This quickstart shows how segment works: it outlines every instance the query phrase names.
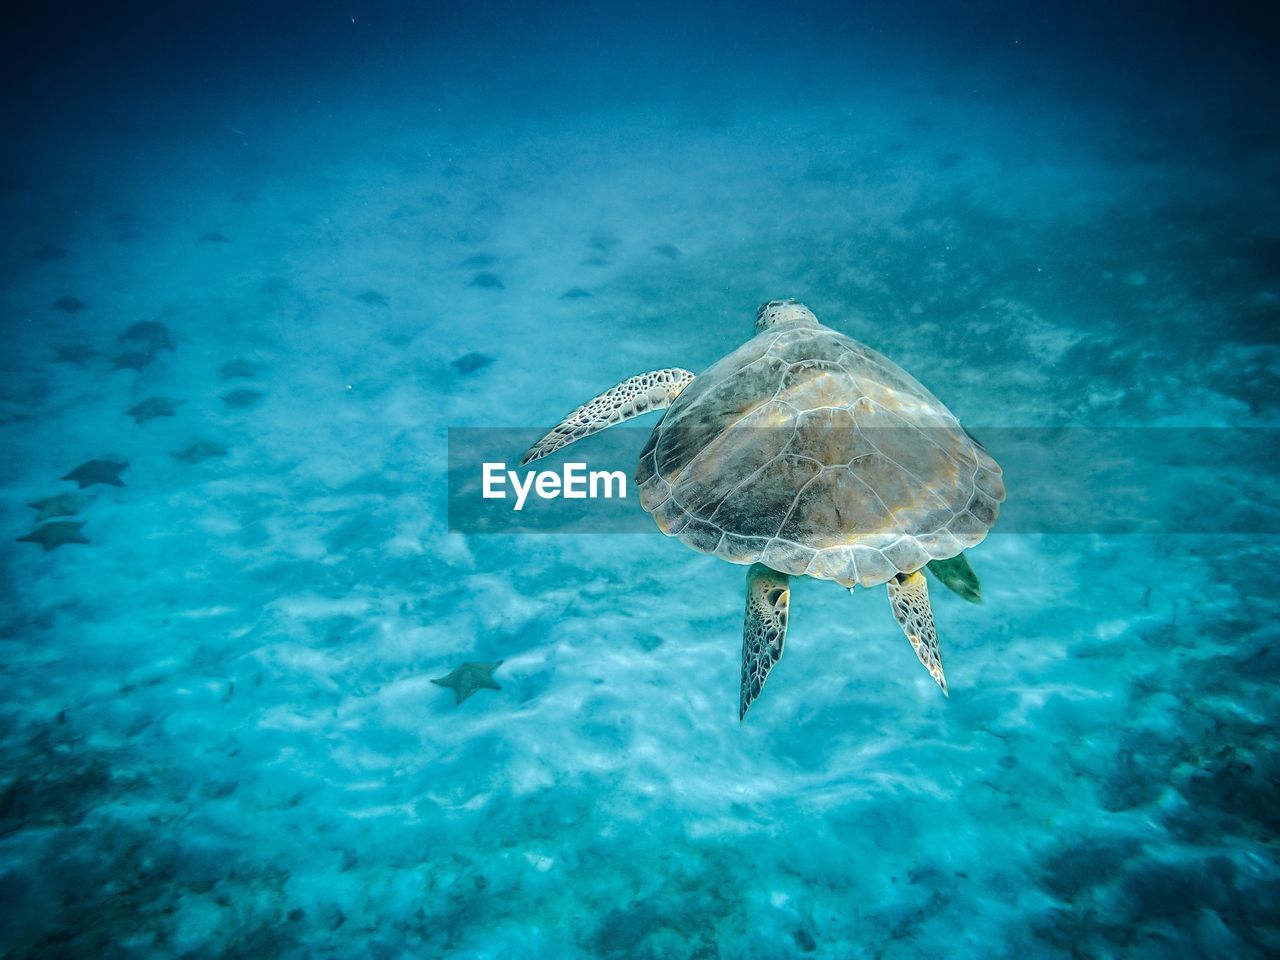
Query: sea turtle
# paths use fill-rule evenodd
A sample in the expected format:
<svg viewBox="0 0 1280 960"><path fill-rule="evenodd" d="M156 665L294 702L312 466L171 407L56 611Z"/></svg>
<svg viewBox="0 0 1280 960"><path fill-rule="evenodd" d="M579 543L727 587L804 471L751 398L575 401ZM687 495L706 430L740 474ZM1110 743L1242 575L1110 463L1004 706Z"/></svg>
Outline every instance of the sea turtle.
<svg viewBox="0 0 1280 960"><path fill-rule="evenodd" d="M675 367L631 377L570 413L521 458L529 464L591 434L644 413L667 408L642 453L635 478L642 506L665 532L697 550L749 566L740 687L741 720L782 653L789 617L790 577L802 575L865 587L887 583L890 606L919 659L946 694L947 690L923 568L966 599L979 599L978 581L962 552L984 540L1005 497L1001 468L940 401L901 368L871 348L821 324L808 308L794 300L772 300L757 309L754 337L699 375Z"/></svg>

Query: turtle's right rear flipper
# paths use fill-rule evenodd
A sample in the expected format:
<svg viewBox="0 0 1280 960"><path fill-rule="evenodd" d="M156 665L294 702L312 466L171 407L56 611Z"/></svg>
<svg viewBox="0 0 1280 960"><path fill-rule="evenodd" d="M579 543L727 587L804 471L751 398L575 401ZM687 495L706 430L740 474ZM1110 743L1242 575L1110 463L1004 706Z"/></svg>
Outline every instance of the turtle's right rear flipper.
<svg viewBox="0 0 1280 960"><path fill-rule="evenodd" d="M889 600L895 616L921 662L939 685L944 695L948 695L947 685L941 660L939 645L925 578L921 572L917 571L910 574L899 574L887 582Z"/></svg>
<svg viewBox="0 0 1280 960"><path fill-rule="evenodd" d="M549 455L576 441L639 415L668 407L695 376L691 371L678 368L668 368L631 377L574 410L526 452L520 460L522 466Z"/></svg>

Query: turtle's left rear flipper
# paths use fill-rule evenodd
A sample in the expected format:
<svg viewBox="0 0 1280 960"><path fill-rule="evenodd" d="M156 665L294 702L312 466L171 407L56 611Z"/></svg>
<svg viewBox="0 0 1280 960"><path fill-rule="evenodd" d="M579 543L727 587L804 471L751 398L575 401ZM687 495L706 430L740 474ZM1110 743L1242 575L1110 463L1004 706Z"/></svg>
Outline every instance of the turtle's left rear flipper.
<svg viewBox="0 0 1280 960"><path fill-rule="evenodd" d="M744 718L749 706L759 695L769 672L782 655L788 622L790 592L788 575L777 572L757 562L748 571L746 608L744 622L741 681L740 720Z"/></svg>

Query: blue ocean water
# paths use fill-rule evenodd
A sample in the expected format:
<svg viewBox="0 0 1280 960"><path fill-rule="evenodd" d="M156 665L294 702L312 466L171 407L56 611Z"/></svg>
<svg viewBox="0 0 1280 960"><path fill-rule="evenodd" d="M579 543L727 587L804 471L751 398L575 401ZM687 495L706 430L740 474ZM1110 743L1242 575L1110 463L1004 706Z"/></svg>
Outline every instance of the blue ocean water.
<svg viewBox="0 0 1280 960"><path fill-rule="evenodd" d="M0 954L13 957L1262 958L1280 953L1276 479L1217 453L1237 437L1265 446L1278 420L1280 208L1276 33L1260 8L1163 5L370 4L20 5L4 29L0 202L0 524ZM788 649L744 723L737 718L744 570L654 533L482 534L449 530L449 430L511 427L533 439L575 405L629 375L673 365L700 371L750 337L758 303L800 297L825 323L882 351L926 384L999 457L1002 431L1045 428L1198 430L1167 466L1130 477L1133 513L1192 519L1147 533L1099 531L1081 497L1078 529L997 528L972 554L983 603L932 588L950 698L921 669L879 590L794 581ZM434 682L464 663L498 663L492 681L462 701ZM1038 479L1006 474L1010 514Z"/></svg>

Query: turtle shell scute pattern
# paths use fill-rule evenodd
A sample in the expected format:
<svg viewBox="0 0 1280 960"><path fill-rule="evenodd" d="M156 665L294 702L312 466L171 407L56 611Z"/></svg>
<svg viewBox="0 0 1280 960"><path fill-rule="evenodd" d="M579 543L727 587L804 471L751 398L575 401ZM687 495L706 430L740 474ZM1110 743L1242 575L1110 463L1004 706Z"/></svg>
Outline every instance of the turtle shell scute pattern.
<svg viewBox="0 0 1280 960"><path fill-rule="evenodd" d="M635 476L642 504L664 531L698 550L740 564L760 562L780 572L871 586L919 569L931 559L947 559L982 541L995 521L1005 494L1000 466L964 430L947 408L907 372L871 348L818 323L783 323L769 327L701 374L678 397L650 436Z"/></svg>

